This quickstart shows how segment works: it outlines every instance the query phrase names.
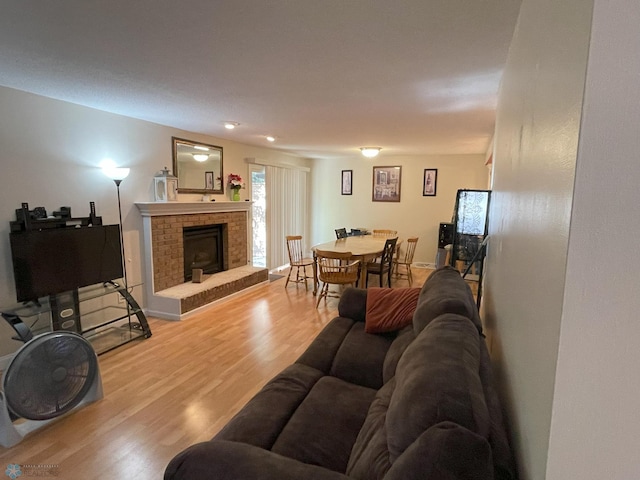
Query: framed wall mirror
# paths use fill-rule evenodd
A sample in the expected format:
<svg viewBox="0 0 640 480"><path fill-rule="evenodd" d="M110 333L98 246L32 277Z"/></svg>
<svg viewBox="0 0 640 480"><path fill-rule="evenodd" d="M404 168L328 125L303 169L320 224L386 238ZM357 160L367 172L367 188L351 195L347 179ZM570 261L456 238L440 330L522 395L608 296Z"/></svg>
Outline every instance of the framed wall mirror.
<svg viewBox="0 0 640 480"><path fill-rule="evenodd" d="M178 179L178 193L224 194L223 174L223 147L172 137L173 155L173 173Z"/></svg>

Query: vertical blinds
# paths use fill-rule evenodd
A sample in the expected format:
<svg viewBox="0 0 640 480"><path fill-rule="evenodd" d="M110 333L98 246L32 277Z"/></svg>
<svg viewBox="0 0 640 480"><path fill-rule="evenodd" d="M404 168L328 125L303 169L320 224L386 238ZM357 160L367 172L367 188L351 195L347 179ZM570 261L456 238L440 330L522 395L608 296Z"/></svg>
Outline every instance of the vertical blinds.
<svg viewBox="0 0 640 480"><path fill-rule="evenodd" d="M267 253L267 269L272 270L289 263L285 236L290 235L302 235L304 244L307 251L311 248L307 243L309 236L309 231L307 215L308 200L307 189L307 171L299 169L265 165L266 191Z"/></svg>

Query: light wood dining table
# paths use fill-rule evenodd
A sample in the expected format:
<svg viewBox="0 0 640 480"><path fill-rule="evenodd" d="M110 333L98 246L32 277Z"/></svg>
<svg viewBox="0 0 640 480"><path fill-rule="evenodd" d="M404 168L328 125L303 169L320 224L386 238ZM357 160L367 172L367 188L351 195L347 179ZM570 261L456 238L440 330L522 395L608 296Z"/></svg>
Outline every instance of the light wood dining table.
<svg viewBox="0 0 640 480"><path fill-rule="evenodd" d="M364 288L366 280L366 264L378 257L382 255L387 238L383 237L375 237L371 235L363 235L361 236L351 236L316 245L312 247L313 257L314 258L313 267L314 285L313 294L316 295L318 287L317 262L316 251L318 250L338 253L351 252L353 260L361 260L361 272L358 287ZM402 241L398 238L397 248Z"/></svg>

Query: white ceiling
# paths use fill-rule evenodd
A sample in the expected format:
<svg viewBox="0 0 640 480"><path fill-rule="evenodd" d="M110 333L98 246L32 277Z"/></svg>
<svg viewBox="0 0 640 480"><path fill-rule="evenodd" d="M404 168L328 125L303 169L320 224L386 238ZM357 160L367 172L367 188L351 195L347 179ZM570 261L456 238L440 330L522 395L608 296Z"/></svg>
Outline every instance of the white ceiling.
<svg viewBox="0 0 640 480"><path fill-rule="evenodd" d="M361 145L383 146L383 154L405 155L485 153L493 133L496 99L501 73L517 17L521 0L57 0L4 0L0 15L0 85L30 92L144 120L253 145L268 146L311 158L345 157L354 154ZM226 119L242 124L231 133L222 127ZM274 145L265 141L266 134L277 136Z"/></svg>

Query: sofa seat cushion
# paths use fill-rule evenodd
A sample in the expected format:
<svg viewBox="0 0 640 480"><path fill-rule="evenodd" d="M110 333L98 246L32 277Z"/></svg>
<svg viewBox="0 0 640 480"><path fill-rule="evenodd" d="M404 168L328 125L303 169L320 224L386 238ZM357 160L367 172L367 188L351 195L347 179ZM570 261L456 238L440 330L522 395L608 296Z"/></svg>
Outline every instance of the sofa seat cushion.
<svg viewBox="0 0 640 480"><path fill-rule="evenodd" d="M310 464L322 466L334 471L344 473L346 469L352 447L367 415L368 409L376 394L376 390L346 382L337 378L326 376L318 381L291 417L279 436L272 448L272 452Z"/></svg>
<svg viewBox="0 0 640 480"><path fill-rule="evenodd" d="M226 425L213 439L226 440L246 443L269 450L273 445L281 431L289 421L292 415L307 396L314 386L322 377L323 373L309 366L298 364L293 364L284 370L265 385Z"/></svg>
<svg viewBox="0 0 640 480"><path fill-rule="evenodd" d="M397 366L395 378L396 386L391 398L385 424L387 430L391 464L425 431L441 421L451 421L485 438L489 437L490 419L479 374L480 364L480 336L475 326L465 317L454 314L444 314L431 321L405 351Z"/></svg>
<svg viewBox="0 0 640 480"><path fill-rule="evenodd" d="M273 480L349 480L346 475L316 466L303 463L248 444L219 440L195 444L175 456L168 465L164 475L164 480L246 480L250 479Z"/></svg>

